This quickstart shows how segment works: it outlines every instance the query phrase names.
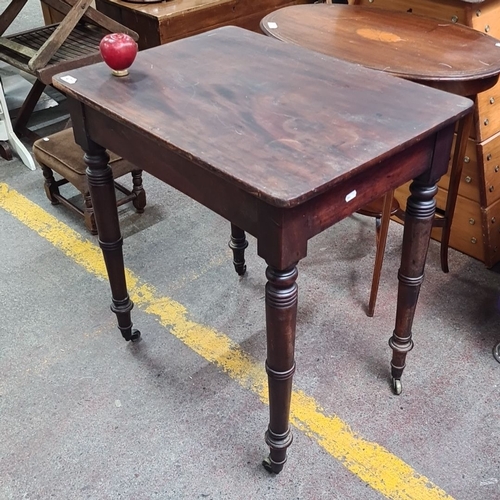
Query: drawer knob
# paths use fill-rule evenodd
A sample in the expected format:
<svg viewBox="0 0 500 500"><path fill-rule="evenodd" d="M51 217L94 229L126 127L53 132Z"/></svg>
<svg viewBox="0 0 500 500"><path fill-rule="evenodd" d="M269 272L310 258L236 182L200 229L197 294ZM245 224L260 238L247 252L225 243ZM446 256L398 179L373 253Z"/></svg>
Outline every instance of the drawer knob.
<svg viewBox="0 0 500 500"><path fill-rule="evenodd" d="M464 163L468 163L470 162L470 158L469 156L465 156L464 159Z"/></svg>
<svg viewBox="0 0 500 500"><path fill-rule="evenodd" d="M496 218L494 217L492 217L490 222L492 223L490 224L494 224L496 222Z"/></svg>
<svg viewBox="0 0 500 500"><path fill-rule="evenodd" d="M490 104L494 104L495 102L494 96L493 98L492 96L489 100Z"/></svg>
<svg viewBox="0 0 500 500"><path fill-rule="evenodd" d="M484 124L486 127L489 123L489 119L485 119L483 123L484 123Z"/></svg>
<svg viewBox="0 0 500 500"><path fill-rule="evenodd" d="M451 17L451 20L453 23L457 23L458 21L458 16L455 15Z"/></svg>
<svg viewBox="0 0 500 500"><path fill-rule="evenodd" d="M488 154L486 158L488 162L489 161L492 159L492 154L490 154L492 153Z"/></svg>
<svg viewBox="0 0 500 500"><path fill-rule="evenodd" d="M471 183L472 179L470 176L466 176L465 178L465 182L467 183Z"/></svg>
<svg viewBox="0 0 500 500"><path fill-rule="evenodd" d="M471 218L469 220L469 224L472 225L476 224L475 223L475 219Z"/></svg>
<svg viewBox="0 0 500 500"><path fill-rule="evenodd" d="M494 168L495 173L496 173L500 170L500 166L498 165L497 164Z"/></svg>
<svg viewBox="0 0 500 500"><path fill-rule="evenodd" d="M471 243L474 244L476 244L477 243L477 239L474 237L471 238Z"/></svg>
<svg viewBox="0 0 500 500"><path fill-rule="evenodd" d="M487 25L485 27L485 31L487 34L490 30L490 27L491 26Z"/></svg>
<svg viewBox="0 0 500 500"><path fill-rule="evenodd" d="M490 193L494 191L494 187L492 184L489 188L489 191Z"/></svg>
<svg viewBox="0 0 500 500"><path fill-rule="evenodd" d="M477 11L476 9L476 13L475 13L478 18L481 14L481 10L478 9Z"/></svg>

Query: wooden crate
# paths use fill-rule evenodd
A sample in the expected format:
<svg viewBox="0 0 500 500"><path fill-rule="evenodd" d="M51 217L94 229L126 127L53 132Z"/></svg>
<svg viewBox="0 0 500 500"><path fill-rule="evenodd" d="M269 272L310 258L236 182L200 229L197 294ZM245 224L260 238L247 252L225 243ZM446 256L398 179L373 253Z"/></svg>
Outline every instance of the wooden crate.
<svg viewBox="0 0 500 500"><path fill-rule="evenodd" d="M259 32L259 24L261 19L269 13L284 6L310 2L305 0L171 0L166 2L147 4L141 4L126 2L118 0L96 0L97 9L108 16L133 29L139 34L139 48L143 49L152 47L219 27L227 25L233 25Z"/></svg>

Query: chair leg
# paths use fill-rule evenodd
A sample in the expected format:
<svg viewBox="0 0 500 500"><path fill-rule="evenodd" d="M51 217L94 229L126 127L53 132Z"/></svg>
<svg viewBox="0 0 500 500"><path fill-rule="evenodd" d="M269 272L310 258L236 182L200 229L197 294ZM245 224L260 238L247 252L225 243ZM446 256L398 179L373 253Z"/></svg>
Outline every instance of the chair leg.
<svg viewBox="0 0 500 500"><path fill-rule="evenodd" d="M20 110L13 127L15 134L28 137L29 139L33 139L36 134L29 131L26 126L33 112L35 107L45 88L45 84L37 79L33 85Z"/></svg>
<svg viewBox="0 0 500 500"><path fill-rule="evenodd" d="M370 296L367 315L373 318L378 291L380 279L384 256L389 225L390 221L392 204L394 196L394 191L390 190L384 197L383 208L380 223L377 228L377 242L375 262Z"/></svg>
<svg viewBox="0 0 500 500"><path fill-rule="evenodd" d="M133 200L133 204L138 214L139 213L143 213L146 205L146 194L143 188L142 177L142 170L132 170L133 185L132 192L136 195Z"/></svg>
<svg viewBox="0 0 500 500"><path fill-rule="evenodd" d="M459 124L454 152L453 151L452 165L450 173L450 180L447 198L442 231L440 252L441 258L441 267L443 272L449 273L448 260L448 251L450 235L459 187L466 148L473 120L473 113L470 113L461 120Z"/></svg>
<svg viewBox="0 0 500 500"><path fill-rule="evenodd" d="M46 195L52 205L56 205L60 203L54 195L60 195L59 189L56 181L53 175L53 171L48 167L42 164L40 164L44 178L44 187Z"/></svg>
<svg viewBox="0 0 500 500"><path fill-rule="evenodd" d="M88 191L83 194L84 202L84 210L83 212L85 225L91 234L97 235L97 228L96 226L94 212L90 195Z"/></svg>

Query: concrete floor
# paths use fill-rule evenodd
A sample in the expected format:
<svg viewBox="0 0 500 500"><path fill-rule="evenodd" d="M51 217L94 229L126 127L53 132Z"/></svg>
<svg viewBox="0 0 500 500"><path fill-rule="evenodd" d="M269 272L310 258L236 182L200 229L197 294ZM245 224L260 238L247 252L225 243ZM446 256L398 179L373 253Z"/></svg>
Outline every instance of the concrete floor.
<svg viewBox="0 0 500 500"><path fill-rule="evenodd" d="M30 172L16 160L0 162L0 299L1 321L0 380L0 499L195 499L378 499L382 498L492 500L500 498L499 443L500 437L499 366L490 350L500 338L498 324L499 275L470 258L452 250L449 276L439 270L439 245L433 241L414 327L416 347L409 355L402 396L393 396L388 383L390 350L387 344L394 322L396 280L402 228L391 223L386 261L375 319L365 316L374 252L373 220L352 216L311 241L308 257L299 265L299 304L296 389L311 397L331 423L335 415L351 427L346 432L382 447L429 481L429 494L414 489L411 481L389 494L377 482L380 469L353 472L348 456L336 456L323 442L333 432L328 423L314 431L299 424L284 472L272 477L259 465L267 450L263 438L269 411L255 392L224 371L224 364L210 361L179 340L179 321L163 327L154 312L137 305L132 318L144 337L138 345L123 342L110 311L107 281L86 270L76 258L47 240L46 227L28 228L52 215L65 225L56 229L61 241L74 231L96 245L96 239L85 232L82 220L61 206L51 206L43 192L41 171ZM147 175L148 209L140 216L129 207L120 209L127 267L169 304L182 304L194 330L206 327L230 339L261 368L265 358L264 305L264 265L255 254L255 241L250 241L247 276L240 280L232 269L227 222ZM14 191L23 197L19 206L5 194ZM390 460L381 459L389 477L395 472ZM27 199L43 209L39 214L29 207Z"/></svg>
<svg viewBox="0 0 500 500"><path fill-rule="evenodd" d="M307 258L299 266L299 300L294 441L283 473L271 476L259 464L268 451L263 438L269 412L254 382L262 377L265 355L264 292L264 263L256 257L255 240L249 240L247 276L239 280L232 268L227 222L145 174L148 205L142 216L129 207L120 208L126 266L163 306L159 312L146 300L137 303L132 316L144 339L137 344L124 343L109 309L110 293L106 280L99 275L100 255L94 252L97 240L86 232L81 219L63 207L50 205L44 194L41 170L31 172L17 161L0 161L0 339L0 499L227 499L432 500L436 499L493 500L500 499L500 365L492 358L491 347L499 341L499 274L463 254L451 251L449 275L439 271L439 244L431 242L425 279L414 325L415 349L409 354L401 397L393 396L389 386L389 338L394 325L396 282L402 227L392 223L375 319L365 315L374 257L374 221L354 215L311 241ZM236 354L250 361L240 373L226 361ZM36 21L37 12L28 11L23 28Z"/></svg>

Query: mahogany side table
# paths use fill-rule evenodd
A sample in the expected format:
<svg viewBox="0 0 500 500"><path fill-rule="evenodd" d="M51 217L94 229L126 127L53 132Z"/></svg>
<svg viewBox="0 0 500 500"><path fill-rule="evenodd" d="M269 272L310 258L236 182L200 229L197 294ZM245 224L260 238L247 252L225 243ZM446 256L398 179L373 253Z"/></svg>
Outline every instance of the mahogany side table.
<svg viewBox="0 0 500 500"><path fill-rule="evenodd" d="M404 232L394 344L396 377L401 378L405 356L411 345L411 327L421 284L434 213L437 180L446 171L455 123L473 109L470 100L421 86L234 27L227 27L140 52L127 77L115 78L103 63L55 76L53 84L68 96L76 142L83 148L100 243L104 256L112 292L112 309L116 314L119 328L125 340L136 340L141 334L132 328L131 311L133 306L127 292L120 230L107 148L229 220L234 228L256 236L258 253L267 263L265 294L270 421L265 438L271 453L264 463L268 471L281 472L292 437L289 426L298 294L297 263L306 256L308 240L394 187L413 179ZM242 253L242 245L234 251Z"/></svg>

